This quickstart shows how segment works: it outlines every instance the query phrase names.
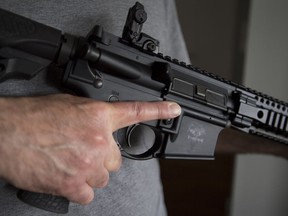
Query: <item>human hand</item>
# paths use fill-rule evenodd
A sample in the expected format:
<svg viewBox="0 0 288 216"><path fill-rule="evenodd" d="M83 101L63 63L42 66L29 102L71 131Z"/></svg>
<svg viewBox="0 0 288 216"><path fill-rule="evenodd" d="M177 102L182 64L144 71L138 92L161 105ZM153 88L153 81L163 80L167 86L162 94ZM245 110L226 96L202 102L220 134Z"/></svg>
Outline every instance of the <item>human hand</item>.
<svg viewBox="0 0 288 216"><path fill-rule="evenodd" d="M94 196L93 188L105 187L109 179L109 172L119 170L121 163L121 157L119 149L113 138L112 133L119 129L139 122L157 119L173 118L180 114L180 107L173 102L130 102L108 103L92 100L92 99L60 94L40 97L6 98L0 98L0 176L16 187L30 191L45 193L63 196L72 201L82 204L88 204L93 200Z"/></svg>

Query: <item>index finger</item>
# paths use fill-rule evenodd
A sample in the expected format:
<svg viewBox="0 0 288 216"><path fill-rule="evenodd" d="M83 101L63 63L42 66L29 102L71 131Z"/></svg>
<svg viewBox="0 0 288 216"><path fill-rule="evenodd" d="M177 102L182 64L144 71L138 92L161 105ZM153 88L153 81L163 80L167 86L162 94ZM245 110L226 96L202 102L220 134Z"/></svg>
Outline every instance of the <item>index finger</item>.
<svg viewBox="0 0 288 216"><path fill-rule="evenodd" d="M112 127L113 131L122 128L141 122L159 119L168 119L178 117L181 113L181 107L177 103L173 102L169 102L165 101L166 102L119 102L111 104L113 106L111 114L113 120Z"/></svg>

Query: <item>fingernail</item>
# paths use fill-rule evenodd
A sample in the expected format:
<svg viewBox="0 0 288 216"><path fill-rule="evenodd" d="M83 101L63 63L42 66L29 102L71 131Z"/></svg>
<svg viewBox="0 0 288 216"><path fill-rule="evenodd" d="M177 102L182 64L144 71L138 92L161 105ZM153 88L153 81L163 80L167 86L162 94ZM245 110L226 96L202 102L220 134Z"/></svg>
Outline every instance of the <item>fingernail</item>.
<svg viewBox="0 0 288 216"><path fill-rule="evenodd" d="M179 116L181 113L181 107L179 105L175 103L171 103L169 106L169 111L172 116L175 117Z"/></svg>

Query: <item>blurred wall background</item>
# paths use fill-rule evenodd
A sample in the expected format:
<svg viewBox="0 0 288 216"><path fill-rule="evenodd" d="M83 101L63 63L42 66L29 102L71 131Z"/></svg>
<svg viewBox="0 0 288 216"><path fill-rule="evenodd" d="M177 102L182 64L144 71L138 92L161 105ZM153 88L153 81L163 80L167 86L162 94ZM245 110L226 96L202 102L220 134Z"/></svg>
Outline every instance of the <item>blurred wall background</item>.
<svg viewBox="0 0 288 216"><path fill-rule="evenodd" d="M179 17L191 60L193 64L228 79L248 86L276 97L288 101L288 89L287 85L288 77L288 1L281 0L176 0ZM190 161L164 160L160 161L166 202L169 216L187 215L208 216L264 216L273 215L277 216L288 215L288 187L286 183L288 179L288 167L287 160L270 156L256 155L216 155L216 161Z"/></svg>
<svg viewBox="0 0 288 216"><path fill-rule="evenodd" d="M243 64L245 49L245 39L249 4L249 0L176 0L176 4L178 9L178 13L191 61L194 65L213 73L217 74L230 80L241 82L242 78ZM234 168L234 156L217 154L216 160L212 161L166 160L161 160L162 176L167 207L169 216L189 215L206 216L222 216L229 215Z"/></svg>
<svg viewBox="0 0 288 216"><path fill-rule="evenodd" d="M245 85L270 95L288 102L288 5L288 1L282 0L252 0L250 10L247 42L246 57L244 62L243 81ZM288 216L288 161L287 159L261 155L239 155L236 160L234 183L231 210L231 216Z"/></svg>

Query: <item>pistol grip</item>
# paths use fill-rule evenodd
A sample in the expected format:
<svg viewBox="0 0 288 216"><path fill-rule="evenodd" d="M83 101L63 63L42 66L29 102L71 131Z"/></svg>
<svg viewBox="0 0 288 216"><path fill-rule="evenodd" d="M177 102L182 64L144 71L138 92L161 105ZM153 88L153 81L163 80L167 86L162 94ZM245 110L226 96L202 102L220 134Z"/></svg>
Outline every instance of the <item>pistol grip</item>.
<svg viewBox="0 0 288 216"><path fill-rule="evenodd" d="M23 190L19 190L17 194L18 198L25 203L38 208L48 211L56 213L64 214L68 213L69 201L69 200L65 198L60 196L56 196L48 194L38 193Z"/></svg>

